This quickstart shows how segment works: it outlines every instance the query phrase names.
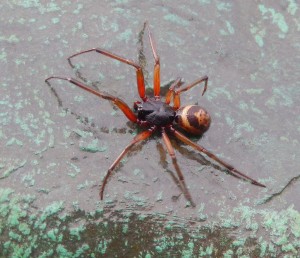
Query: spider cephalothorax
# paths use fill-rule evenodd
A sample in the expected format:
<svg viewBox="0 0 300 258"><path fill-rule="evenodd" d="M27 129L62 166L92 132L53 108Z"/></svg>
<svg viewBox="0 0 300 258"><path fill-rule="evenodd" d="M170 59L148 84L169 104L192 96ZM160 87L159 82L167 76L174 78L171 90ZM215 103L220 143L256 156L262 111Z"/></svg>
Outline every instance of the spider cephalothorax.
<svg viewBox="0 0 300 258"><path fill-rule="evenodd" d="M157 126L165 126L173 123L174 122L176 113L172 107L158 99L153 98L149 98L146 102L137 102L135 106L134 107L137 112L138 118L142 123L146 123L151 124Z"/></svg>
<svg viewBox="0 0 300 258"><path fill-rule="evenodd" d="M137 87L141 101L134 102L134 112L123 100L109 94L95 90L81 82L72 78L53 76L46 79L46 82L54 78L68 81L77 86L99 97L110 101L118 107L130 121L147 129L139 133L125 148L109 168L100 189L100 197L102 201L105 187L112 172L122 159L135 144L148 138L155 132L160 132L179 179L179 185L188 200L194 205L194 204L185 184L184 178L176 158L175 153L168 135L171 134L184 143L205 154L212 159L225 167L228 171L237 176L249 181L253 184L264 187L264 185L242 173L201 146L193 142L183 134L176 130L174 125L178 125L187 132L197 135L201 135L209 128L211 119L209 115L205 109L199 106L191 105L181 107L180 102L180 94L199 84L204 82L204 87L202 94L203 96L207 88L208 77L204 76L193 82L181 88L182 83L180 78L176 79L169 88L164 101L161 100L160 91L160 62L150 29L148 29L149 38L155 62L154 67L154 74L153 87L154 97L147 97L145 91L145 85L143 71L141 66L135 62L100 48L89 49L75 54L69 57L68 60L83 53L92 52L96 52L132 66L136 69ZM173 100L173 106L169 105Z"/></svg>

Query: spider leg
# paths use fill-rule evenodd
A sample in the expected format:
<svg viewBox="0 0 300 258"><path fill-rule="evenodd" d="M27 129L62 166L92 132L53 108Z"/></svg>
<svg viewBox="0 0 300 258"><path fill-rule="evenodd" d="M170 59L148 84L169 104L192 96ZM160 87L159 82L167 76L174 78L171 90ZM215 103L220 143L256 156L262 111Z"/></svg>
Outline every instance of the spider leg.
<svg viewBox="0 0 300 258"><path fill-rule="evenodd" d="M166 94L165 98L165 102L166 104L170 104L171 100L174 95L174 90L177 86L178 87L184 83L182 82L181 78L177 78L171 85L169 88L168 92Z"/></svg>
<svg viewBox="0 0 300 258"><path fill-rule="evenodd" d="M178 90L174 89L174 99L173 97L174 107L173 105L174 110L177 110L180 106L180 93L188 90L192 88L198 84L202 82L204 82L204 88L202 92L202 97L207 89L208 80L208 76L204 76L187 85L183 88L179 89Z"/></svg>
<svg viewBox="0 0 300 258"><path fill-rule="evenodd" d="M95 90L86 85L79 81L72 78L61 77L55 76L51 76L44 81L49 84L49 80L54 79L59 79L68 81L73 84L97 96L107 100L112 101L115 105L119 106L118 107L131 122L137 123L137 118L136 116L126 103L122 100L109 94L98 91Z"/></svg>
<svg viewBox="0 0 300 258"><path fill-rule="evenodd" d="M154 88L154 95L156 99L160 99L160 59L157 53L156 45L149 27L148 25L148 33L151 46L153 55L155 61L154 68L154 74L153 72L154 78L153 82Z"/></svg>
<svg viewBox="0 0 300 258"><path fill-rule="evenodd" d="M190 200L191 205L194 207L196 206L192 199L192 198L186 186L185 182L184 177L179 166L177 162L177 159L175 155L174 149L171 143L169 138L164 129L162 129L162 137L167 148L169 154L172 160L173 165L175 169L181 184L183 187L184 191L183 192L189 202Z"/></svg>
<svg viewBox="0 0 300 258"><path fill-rule="evenodd" d="M152 128L150 129L142 132L136 136L134 138L129 145L126 146L126 147L121 153L118 157L113 163L108 170L103 180L102 186L101 186L99 194L100 195L100 199L103 200L103 193L106 185L111 174L114 169L119 163L122 159L135 144L141 141L147 139L150 135L151 137L152 133L156 130L156 128Z"/></svg>
<svg viewBox="0 0 300 258"><path fill-rule="evenodd" d="M224 161L220 159L212 153L201 146L193 142L189 139L179 132L172 128L171 127L171 132L180 140L186 144L187 144L197 150L205 154L212 159L222 165L229 170L232 174L237 175L239 177L251 182L252 184L263 187L267 187L265 185L260 183L246 175L239 171L229 164Z"/></svg>
<svg viewBox="0 0 300 258"><path fill-rule="evenodd" d="M139 95L144 102L147 98L145 94L145 86L144 77L142 69L142 67L133 61L122 57L120 56L105 50L101 48L93 48L91 49L85 50L77 53L68 57L68 61L70 62L70 59L76 56L86 53L95 51L96 52L102 54L106 56L114 59L132 66L136 69L136 74L137 84Z"/></svg>

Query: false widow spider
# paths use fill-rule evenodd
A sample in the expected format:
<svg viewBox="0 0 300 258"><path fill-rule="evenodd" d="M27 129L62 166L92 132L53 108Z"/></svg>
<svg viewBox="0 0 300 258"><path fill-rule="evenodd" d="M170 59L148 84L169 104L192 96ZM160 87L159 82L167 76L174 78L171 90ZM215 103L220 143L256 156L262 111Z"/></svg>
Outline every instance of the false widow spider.
<svg viewBox="0 0 300 258"><path fill-rule="evenodd" d="M193 142L183 134L174 128L174 124L176 124L189 133L200 136L209 128L211 119L209 115L205 109L196 105L180 106L180 94L204 82L202 97L207 89L208 77L204 76L185 86L181 87L183 83L179 77L171 84L163 102L160 95L160 59L157 53L156 46L151 31L147 25L150 43L154 59L153 86L154 97L150 97L146 96L144 77L142 67L134 61L124 58L101 48L94 48L82 51L72 55L68 59L69 63L72 57L73 58L79 55L90 52L96 52L103 55L134 67L136 71L137 87L141 101L134 101L134 111L121 99L110 94L95 90L83 83L73 78L68 77L52 76L47 78L45 82L49 83L49 80L54 79L65 80L99 97L110 101L118 107L130 121L146 129L134 137L133 139L125 148L109 168L104 178L99 193L101 201L103 199L104 189L112 172L120 162L125 155L129 152L134 145L149 138L155 132L160 132L179 179L176 179L188 200L195 206L187 189L183 175L179 166L168 134L173 135L182 142L203 153L224 167L235 176L248 181L257 186L265 187L266 186L244 174L203 147ZM173 106L169 105L173 99Z"/></svg>

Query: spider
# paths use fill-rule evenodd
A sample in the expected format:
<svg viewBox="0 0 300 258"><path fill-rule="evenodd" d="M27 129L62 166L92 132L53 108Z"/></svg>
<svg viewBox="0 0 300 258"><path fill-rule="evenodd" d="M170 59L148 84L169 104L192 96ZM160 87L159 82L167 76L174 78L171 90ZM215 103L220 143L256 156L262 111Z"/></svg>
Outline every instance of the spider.
<svg viewBox="0 0 300 258"><path fill-rule="evenodd" d="M257 186L266 187L266 186L244 174L203 147L193 142L182 133L177 130L175 126L177 125L187 132L199 136L209 129L211 118L205 109L197 105L189 105L181 107L180 101L181 93L185 92L199 84L204 83L204 87L202 93L202 97L207 89L208 81L208 76L204 76L181 88L183 84L181 78L177 78L170 86L163 101L160 95L160 61L152 34L148 25L147 27L150 43L154 59L153 86L154 97L146 96L144 77L142 67L135 62L108 51L101 48L94 48L82 51L72 55L68 59L69 62L73 58L79 55L90 52L96 52L103 55L134 67L136 71L137 89L141 100L134 102L133 110L121 99L115 96L93 89L85 84L73 78L67 77L54 76L48 77L45 81L47 84L50 79L56 79L65 80L99 97L110 101L118 107L130 121L146 129L136 135L130 143L125 148L108 169L99 192L100 198L103 201L105 187L113 171L123 158L132 148L136 144L147 139L156 132L160 133L165 144L168 153L171 159L179 180L177 180L187 199L195 206L187 189L183 175L177 161L170 139L168 135L174 136L182 142L203 153L224 167L235 176L248 181ZM173 100L173 106L169 105Z"/></svg>

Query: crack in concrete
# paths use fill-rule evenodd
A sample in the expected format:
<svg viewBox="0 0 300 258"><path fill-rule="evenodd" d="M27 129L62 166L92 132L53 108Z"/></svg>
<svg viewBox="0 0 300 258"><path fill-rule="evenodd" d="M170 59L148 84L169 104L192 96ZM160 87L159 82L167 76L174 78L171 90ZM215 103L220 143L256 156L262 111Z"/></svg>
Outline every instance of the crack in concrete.
<svg viewBox="0 0 300 258"><path fill-rule="evenodd" d="M296 176L290 179L288 183L279 191L269 196L263 200L260 204L265 204L271 201L276 197L280 195L289 187L295 182L300 179L300 175Z"/></svg>

